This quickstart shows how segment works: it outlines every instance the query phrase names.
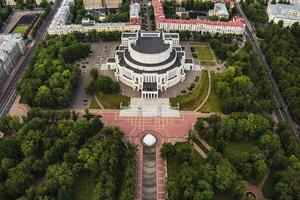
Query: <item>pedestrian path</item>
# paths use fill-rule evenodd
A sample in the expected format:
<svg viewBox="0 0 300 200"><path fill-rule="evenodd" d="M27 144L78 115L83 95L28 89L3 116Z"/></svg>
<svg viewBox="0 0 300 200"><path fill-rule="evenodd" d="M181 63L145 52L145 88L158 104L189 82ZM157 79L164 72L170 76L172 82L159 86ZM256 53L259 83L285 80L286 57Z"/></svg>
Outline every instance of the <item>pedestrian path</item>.
<svg viewBox="0 0 300 200"><path fill-rule="evenodd" d="M205 104L209 97L211 92L211 85L212 85L211 81L212 83L210 71L206 71L208 72L208 80L209 82L207 94L205 98L201 103L194 111L197 112L201 109L204 104Z"/></svg>

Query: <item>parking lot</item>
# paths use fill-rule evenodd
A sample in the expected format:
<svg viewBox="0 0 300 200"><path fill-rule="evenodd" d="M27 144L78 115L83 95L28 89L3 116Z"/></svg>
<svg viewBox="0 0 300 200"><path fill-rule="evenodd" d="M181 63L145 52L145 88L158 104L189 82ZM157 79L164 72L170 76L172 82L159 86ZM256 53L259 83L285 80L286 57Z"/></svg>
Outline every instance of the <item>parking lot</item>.
<svg viewBox="0 0 300 200"><path fill-rule="evenodd" d="M73 100L70 106L71 109L79 108L84 109L89 107L91 100L91 96L87 95L84 90L87 85L89 81L89 71L93 68L98 68L100 71L101 64L105 63L107 58L114 55L115 49L119 42L116 41L112 42L105 42L93 43L91 47L90 55L86 58L74 63L80 66L82 72L80 77L79 84L74 94Z"/></svg>

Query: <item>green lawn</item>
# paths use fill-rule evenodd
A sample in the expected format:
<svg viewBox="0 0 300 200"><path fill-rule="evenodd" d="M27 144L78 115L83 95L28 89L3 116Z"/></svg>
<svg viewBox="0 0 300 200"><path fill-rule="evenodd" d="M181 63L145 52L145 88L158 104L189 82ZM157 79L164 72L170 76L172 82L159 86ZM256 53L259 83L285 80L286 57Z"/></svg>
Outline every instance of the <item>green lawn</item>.
<svg viewBox="0 0 300 200"><path fill-rule="evenodd" d="M262 190L263 190L264 197L268 199L271 199L272 197L273 190L275 186L275 181L272 173L270 173L268 177L268 178L263 186Z"/></svg>
<svg viewBox="0 0 300 200"><path fill-rule="evenodd" d="M191 43L193 47L194 47L198 57L200 60L201 65L208 66L212 66L217 64L217 60L215 56L213 51L209 45L210 44L196 43Z"/></svg>
<svg viewBox="0 0 300 200"><path fill-rule="evenodd" d="M97 95L98 98L101 103L104 107L104 108L109 109L118 109L120 108L120 104L122 101L123 106L128 106L130 101L130 97L125 96L118 94L104 94L100 92ZM90 109L100 109L100 108L97 103L95 99L93 97L90 107Z"/></svg>
<svg viewBox="0 0 300 200"><path fill-rule="evenodd" d="M228 141L224 150L223 156L226 158L230 158L234 156L235 155L239 154L243 152L248 152L252 146L253 147L255 145L255 141L251 140L243 140L239 141Z"/></svg>
<svg viewBox="0 0 300 200"><path fill-rule="evenodd" d="M12 32L15 33L22 33L20 34L24 35L29 27L28 25L17 25Z"/></svg>
<svg viewBox="0 0 300 200"><path fill-rule="evenodd" d="M92 173L84 173L86 174L81 174L76 180L74 188L74 200L89 200L93 199L93 191L96 185L96 181L97 181Z"/></svg>
<svg viewBox="0 0 300 200"><path fill-rule="evenodd" d="M206 96L208 91L208 73L205 71L203 71L201 76L192 91L187 94L183 95L180 95L174 98L171 98L170 101L172 106L176 106L178 102L180 105L180 109L185 110L194 110L199 106Z"/></svg>
<svg viewBox="0 0 300 200"><path fill-rule="evenodd" d="M218 97L214 89L212 84L211 91L211 92L209 96L209 97L206 102L202 107L200 110L202 112L211 112L218 113L222 112L221 101L220 97Z"/></svg>

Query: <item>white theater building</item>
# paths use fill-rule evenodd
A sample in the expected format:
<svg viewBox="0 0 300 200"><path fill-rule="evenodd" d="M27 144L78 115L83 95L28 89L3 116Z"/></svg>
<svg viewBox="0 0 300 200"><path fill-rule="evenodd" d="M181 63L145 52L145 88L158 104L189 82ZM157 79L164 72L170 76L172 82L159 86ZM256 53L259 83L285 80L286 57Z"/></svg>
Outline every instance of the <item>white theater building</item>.
<svg viewBox="0 0 300 200"><path fill-rule="evenodd" d="M141 91L142 98L157 98L160 91L165 91L170 87L176 85L176 84L185 80L185 70L190 70L194 68L194 63L193 59L186 59L184 52L179 44L179 34L175 33L166 33L157 31L155 32L149 32L139 31L141 32L122 33L121 44L115 53L115 57L111 57L107 59L107 63L105 67L108 69L113 69L114 71L115 78L134 90Z"/></svg>

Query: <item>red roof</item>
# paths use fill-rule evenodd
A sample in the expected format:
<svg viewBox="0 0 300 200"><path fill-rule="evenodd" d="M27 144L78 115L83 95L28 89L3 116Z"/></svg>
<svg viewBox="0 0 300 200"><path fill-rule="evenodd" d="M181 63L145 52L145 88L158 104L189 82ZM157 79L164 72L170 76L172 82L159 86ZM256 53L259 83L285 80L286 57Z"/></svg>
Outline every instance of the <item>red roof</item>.
<svg viewBox="0 0 300 200"><path fill-rule="evenodd" d="M239 17L234 18L233 20L228 22L218 21L201 20L195 19L188 20L174 19L166 19L164 13L162 5L161 0L152 0L152 2L154 10L155 18L156 22L170 23L183 24L203 24L210 25L229 26L238 26L243 27L245 26L244 21L242 18L237 18Z"/></svg>

